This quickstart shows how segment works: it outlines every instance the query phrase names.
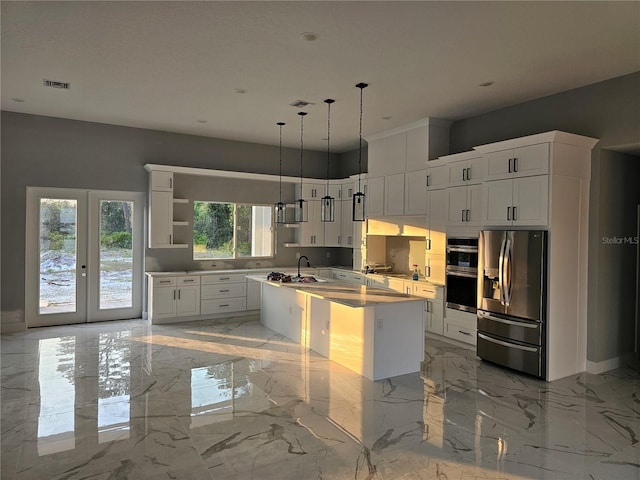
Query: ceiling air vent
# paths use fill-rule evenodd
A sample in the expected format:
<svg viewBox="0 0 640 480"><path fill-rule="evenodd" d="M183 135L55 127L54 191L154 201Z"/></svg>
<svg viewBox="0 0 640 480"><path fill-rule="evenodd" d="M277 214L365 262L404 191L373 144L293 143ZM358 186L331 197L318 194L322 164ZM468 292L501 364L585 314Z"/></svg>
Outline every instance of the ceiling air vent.
<svg viewBox="0 0 640 480"><path fill-rule="evenodd" d="M70 83L66 82L55 81L44 79L43 82L44 82L44 86L49 87L61 89L70 89Z"/></svg>
<svg viewBox="0 0 640 480"><path fill-rule="evenodd" d="M301 100L297 100L289 104L292 106L298 108L304 108L309 105L315 105L314 103L308 102Z"/></svg>

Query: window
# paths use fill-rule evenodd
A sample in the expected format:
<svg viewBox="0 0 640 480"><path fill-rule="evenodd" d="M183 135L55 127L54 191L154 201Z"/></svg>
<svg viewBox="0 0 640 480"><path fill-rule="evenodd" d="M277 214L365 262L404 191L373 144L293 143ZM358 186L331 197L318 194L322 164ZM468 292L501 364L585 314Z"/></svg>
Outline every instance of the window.
<svg viewBox="0 0 640 480"><path fill-rule="evenodd" d="M194 228L193 241L194 249L193 254L194 260L219 259L231 259L261 257L273 257L273 243L272 206L240 204L217 202L194 201Z"/></svg>

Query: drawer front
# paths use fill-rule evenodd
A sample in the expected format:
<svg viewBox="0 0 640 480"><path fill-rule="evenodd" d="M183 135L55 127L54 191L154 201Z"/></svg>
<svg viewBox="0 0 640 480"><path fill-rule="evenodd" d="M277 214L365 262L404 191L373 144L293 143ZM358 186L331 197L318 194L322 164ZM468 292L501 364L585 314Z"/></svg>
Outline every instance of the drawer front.
<svg viewBox="0 0 640 480"><path fill-rule="evenodd" d="M177 277L177 285L180 286L185 285L183 286L194 285L199 285L200 283L200 277L198 276L184 276L182 277Z"/></svg>
<svg viewBox="0 0 640 480"><path fill-rule="evenodd" d="M524 345L520 343L508 341L479 333L478 338L477 353L479 357L492 362L527 373L544 379L545 370L544 358L544 349L539 346Z"/></svg>
<svg viewBox="0 0 640 480"><path fill-rule="evenodd" d="M246 311L246 298L232 298L228 299L219 299L201 300L201 315L214 314L229 312Z"/></svg>
<svg viewBox="0 0 640 480"><path fill-rule="evenodd" d="M201 286L201 298L204 299L225 298L236 297L246 297L246 283L224 283L220 284L204 285Z"/></svg>
<svg viewBox="0 0 640 480"><path fill-rule="evenodd" d="M226 282L231 283L245 282L246 278L246 274L236 273L229 273L225 274L219 274L205 275L201 276L201 282L203 285L207 284L224 283Z"/></svg>
<svg viewBox="0 0 640 480"><path fill-rule="evenodd" d="M430 285L419 282L413 284L413 295L419 296L427 298L433 299L437 298L438 294L438 288L434 286L430 286Z"/></svg>
<svg viewBox="0 0 640 480"><path fill-rule="evenodd" d="M153 286L155 287L176 286L176 277L153 277Z"/></svg>
<svg viewBox="0 0 640 480"><path fill-rule="evenodd" d="M448 337L469 344L476 345L476 329L471 329L459 326L448 322L445 326L445 330L444 334Z"/></svg>
<svg viewBox="0 0 640 480"><path fill-rule="evenodd" d="M476 331L477 329L477 315L473 313L461 311L456 309L447 308L445 315L449 323L452 323L465 328L466 329Z"/></svg>

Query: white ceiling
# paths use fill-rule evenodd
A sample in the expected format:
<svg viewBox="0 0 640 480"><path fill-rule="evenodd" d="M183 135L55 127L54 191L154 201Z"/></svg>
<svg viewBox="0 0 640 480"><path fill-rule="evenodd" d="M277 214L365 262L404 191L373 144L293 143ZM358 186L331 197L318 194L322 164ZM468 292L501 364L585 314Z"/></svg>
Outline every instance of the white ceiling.
<svg viewBox="0 0 640 480"><path fill-rule="evenodd" d="M305 148L326 150L327 112L323 99L333 98L331 135L333 152L357 148L359 91L354 85L360 81L371 84L364 92L364 136L406 124L427 116L456 120L640 70L640 2L266 2L1 2L2 109L12 111L270 144L278 144L277 121L285 121L284 141L287 146L300 146L300 120L291 102L302 99L313 103L305 120ZM44 78L72 83L69 91L43 87ZM312 42L301 40L300 33L315 32L320 38ZM479 87L485 81L495 82L491 87ZM246 89L246 94L236 94L234 89Z"/></svg>

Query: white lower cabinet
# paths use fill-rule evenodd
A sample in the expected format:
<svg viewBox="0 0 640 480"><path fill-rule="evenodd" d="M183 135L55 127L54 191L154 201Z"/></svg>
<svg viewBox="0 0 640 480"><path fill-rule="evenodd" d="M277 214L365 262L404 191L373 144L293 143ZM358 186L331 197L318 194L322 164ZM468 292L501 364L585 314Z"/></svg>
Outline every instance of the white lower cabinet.
<svg viewBox="0 0 640 480"><path fill-rule="evenodd" d="M179 276L177 277L154 277L150 292L150 310L149 314L151 319L155 319L190 316L200 314L200 277L196 276Z"/></svg>
<svg viewBox="0 0 640 480"><path fill-rule="evenodd" d="M434 334L443 335L444 329L444 287L430 284L423 282L413 282L411 294L418 296L425 297L424 308L424 326L425 332L436 333Z"/></svg>
<svg viewBox="0 0 640 480"><path fill-rule="evenodd" d="M260 309L261 297L261 283L257 281L248 279L247 280L246 308L248 310L256 310Z"/></svg>
<svg viewBox="0 0 640 480"><path fill-rule="evenodd" d="M477 315L474 313L461 311L456 309L446 308L444 323L444 336L469 344L476 345L477 321Z"/></svg>
<svg viewBox="0 0 640 480"><path fill-rule="evenodd" d="M224 273L226 274L219 274L203 275L201 278L202 285L201 300L201 315L242 311L246 310L247 298L247 283L245 274Z"/></svg>

